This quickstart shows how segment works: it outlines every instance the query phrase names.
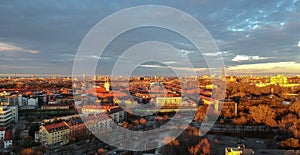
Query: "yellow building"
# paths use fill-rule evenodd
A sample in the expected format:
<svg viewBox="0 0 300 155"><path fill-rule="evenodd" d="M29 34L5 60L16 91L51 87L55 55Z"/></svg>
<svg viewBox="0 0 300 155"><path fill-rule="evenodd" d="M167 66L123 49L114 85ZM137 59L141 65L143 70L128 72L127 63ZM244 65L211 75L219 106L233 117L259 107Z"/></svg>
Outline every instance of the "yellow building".
<svg viewBox="0 0 300 155"><path fill-rule="evenodd" d="M47 146L55 146L64 145L68 143L69 141L70 130L68 125L64 122L59 122L61 123L56 123L45 125L40 127L39 134L39 139L41 143Z"/></svg>
<svg viewBox="0 0 300 155"><path fill-rule="evenodd" d="M251 149L247 149L243 148L240 146L236 147L226 147L225 150L225 155L253 155L255 154L253 150Z"/></svg>
<svg viewBox="0 0 300 155"><path fill-rule="evenodd" d="M182 106L182 97L158 97L157 96L156 101L157 106L161 107L168 106Z"/></svg>
<svg viewBox="0 0 300 155"><path fill-rule="evenodd" d="M277 75L270 78L270 83L273 84L277 84L282 85L283 84L287 84L287 77L283 75Z"/></svg>
<svg viewBox="0 0 300 155"><path fill-rule="evenodd" d="M225 149L225 155L242 155L242 149L241 148L237 148L227 147Z"/></svg>

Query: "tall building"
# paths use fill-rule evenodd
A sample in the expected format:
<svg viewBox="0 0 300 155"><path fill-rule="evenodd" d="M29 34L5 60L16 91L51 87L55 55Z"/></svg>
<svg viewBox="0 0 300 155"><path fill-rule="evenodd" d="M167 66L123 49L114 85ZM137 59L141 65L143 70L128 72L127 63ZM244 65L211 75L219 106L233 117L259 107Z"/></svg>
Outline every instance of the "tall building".
<svg viewBox="0 0 300 155"><path fill-rule="evenodd" d="M225 66L223 64L222 71L222 79L226 79Z"/></svg>
<svg viewBox="0 0 300 155"><path fill-rule="evenodd" d="M9 107L5 106L0 106L0 127L4 127L5 128L9 127L9 126L13 120L12 111Z"/></svg>

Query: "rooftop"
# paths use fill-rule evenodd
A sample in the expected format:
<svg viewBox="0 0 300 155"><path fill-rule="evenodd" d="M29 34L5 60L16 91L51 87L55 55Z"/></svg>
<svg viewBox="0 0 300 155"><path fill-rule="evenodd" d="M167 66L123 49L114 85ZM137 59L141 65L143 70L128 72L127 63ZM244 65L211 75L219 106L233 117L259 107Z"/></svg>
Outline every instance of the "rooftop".
<svg viewBox="0 0 300 155"><path fill-rule="evenodd" d="M69 129L68 125L64 122L59 122L61 123L55 123L47 125L44 126L46 130L50 133L60 130Z"/></svg>

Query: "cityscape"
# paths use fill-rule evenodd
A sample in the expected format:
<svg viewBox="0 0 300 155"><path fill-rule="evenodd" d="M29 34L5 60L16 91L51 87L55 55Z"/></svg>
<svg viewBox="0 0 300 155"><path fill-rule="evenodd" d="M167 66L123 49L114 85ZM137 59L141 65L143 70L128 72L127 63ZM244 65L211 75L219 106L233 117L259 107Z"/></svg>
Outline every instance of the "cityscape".
<svg viewBox="0 0 300 155"><path fill-rule="evenodd" d="M143 131L158 127L171 120L179 106L189 109L195 114L191 123L179 137L173 139L167 135L164 141L173 140L161 148L138 152L142 154L169 154L180 154L200 152L204 154L228 154L232 153L255 154L263 154L267 152L273 154L298 153L300 132L299 123L300 104L298 99L300 90L300 76L286 76L282 75L266 76L224 76L219 79L226 79L226 96L222 102L211 101L212 93L219 86L211 84L211 77L207 76L199 77L183 77L188 78L196 78L200 85L185 83L189 89L187 92L191 98L182 100L179 79L175 77L145 77L119 78L115 80L106 76L83 77L77 80L82 83L84 79L95 82L94 91L87 89L85 93L90 94L81 99L73 96L72 77L55 77L49 78L33 76L32 77L8 76L1 78L1 140L3 153L11 152L25 154L106 154L139 154L110 146L97 138L93 133L92 128L99 130L107 131L115 124L132 130ZM216 122L205 136L199 136L199 130L202 122L208 117L207 110L210 106L220 109L221 113ZM149 109L161 108L151 115L137 116L121 108L123 104L129 104L126 108L139 109L138 105L147 105ZM192 97L199 92L199 100L195 101ZM128 79L131 86L125 87L123 83ZM171 130L175 130L181 126L174 126ZM131 97L127 95L128 89ZM150 87L152 91L149 93Z"/></svg>
<svg viewBox="0 0 300 155"><path fill-rule="evenodd" d="M25 1L0 1L0 155L266 155L300 155L300 17L300 0L282 0L265 1L253 0L218 1L214 0L188 0L184 1L178 0L169 1L159 0L113 0L109 1L97 0L84 1L80 0L58 1L60 0L42 1L33 0Z"/></svg>

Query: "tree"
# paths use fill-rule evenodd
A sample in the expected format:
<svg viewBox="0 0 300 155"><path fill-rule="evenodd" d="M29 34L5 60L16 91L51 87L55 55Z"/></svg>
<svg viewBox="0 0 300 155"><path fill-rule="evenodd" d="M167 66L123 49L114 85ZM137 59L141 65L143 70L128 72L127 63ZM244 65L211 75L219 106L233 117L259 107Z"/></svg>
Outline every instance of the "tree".
<svg viewBox="0 0 300 155"><path fill-rule="evenodd" d="M147 120L143 118L142 117L139 121L139 122L141 125L145 125L147 122Z"/></svg>
<svg viewBox="0 0 300 155"><path fill-rule="evenodd" d="M29 136L34 137L35 136L35 132L38 131L39 131L39 125L36 123L32 123L29 128Z"/></svg>
<svg viewBox="0 0 300 155"><path fill-rule="evenodd" d="M288 114L282 118L279 122L279 124L278 124L280 129L285 131L286 133L290 132L290 128L294 125L294 121L295 123L298 119L297 116L291 113Z"/></svg>
<svg viewBox="0 0 300 155"><path fill-rule="evenodd" d="M97 152L98 154L102 155L106 154L105 150L103 148L99 148Z"/></svg>
<svg viewBox="0 0 300 155"><path fill-rule="evenodd" d="M291 105L289 106L289 110L295 114L299 117L300 117L300 101L299 100L297 101Z"/></svg>
<svg viewBox="0 0 300 155"><path fill-rule="evenodd" d="M179 154L177 155L181 154L176 152L179 152L175 150L179 148L177 147L180 147L180 142L175 138L177 137L166 136L165 138L164 136L162 143L166 145L163 148L163 152L166 152L162 154L172 154L176 155Z"/></svg>
<svg viewBox="0 0 300 155"><path fill-rule="evenodd" d="M199 106L196 112L194 119L195 121L200 122L204 120L206 116L207 108L207 106Z"/></svg>
<svg viewBox="0 0 300 155"><path fill-rule="evenodd" d="M233 117L233 113L230 109L226 109L226 110L222 112L223 117L228 118L232 118Z"/></svg>
<svg viewBox="0 0 300 155"><path fill-rule="evenodd" d="M243 126L243 130L244 130L244 126L248 121L247 117L245 116L240 116L242 117L235 118L233 119L233 123L239 126Z"/></svg>
<svg viewBox="0 0 300 155"><path fill-rule="evenodd" d="M209 155L211 152L210 148L210 144L207 138L204 138L202 139L194 146L189 147L189 152L193 155L199 155L197 154L204 155Z"/></svg>
<svg viewBox="0 0 300 155"><path fill-rule="evenodd" d="M139 125L139 120L134 120L133 123L135 126L138 125Z"/></svg>
<svg viewBox="0 0 300 155"><path fill-rule="evenodd" d="M296 138L300 138L300 120L298 119L294 122L293 123L293 124L290 128L290 129L293 133Z"/></svg>
<svg viewBox="0 0 300 155"><path fill-rule="evenodd" d="M21 151L21 155L42 155L42 152L35 151L31 148L25 148Z"/></svg>
<svg viewBox="0 0 300 155"><path fill-rule="evenodd" d="M164 144L177 145L179 145L180 144L178 140L174 137L166 136L165 138L164 136L163 143Z"/></svg>
<svg viewBox="0 0 300 155"><path fill-rule="evenodd" d="M251 117L253 122L259 124L265 124L266 126L275 127L277 124L276 120L275 122L276 115L275 110L266 105L259 105L257 106L253 106L249 108L250 112L250 117Z"/></svg>
<svg viewBox="0 0 300 155"><path fill-rule="evenodd" d="M299 140L294 138L291 138L287 139L281 142L280 144L282 147L289 148L299 148L300 147Z"/></svg>
<svg viewBox="0 0 300 155"><path fill-rule="evenodd" d="M42 152L44 154L45 153L47 149L46 146L42 145L41 145L37 147L37 151Z"/></svg>
<svg viewBox="0 0 300 155"><path fill-rule="evenodd" d="M128 128L129 127L129 123L125 121L122 123L123 128Z"/></svg>

